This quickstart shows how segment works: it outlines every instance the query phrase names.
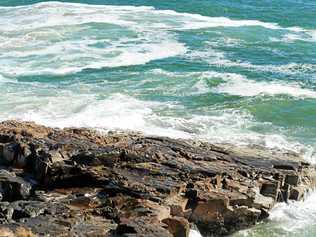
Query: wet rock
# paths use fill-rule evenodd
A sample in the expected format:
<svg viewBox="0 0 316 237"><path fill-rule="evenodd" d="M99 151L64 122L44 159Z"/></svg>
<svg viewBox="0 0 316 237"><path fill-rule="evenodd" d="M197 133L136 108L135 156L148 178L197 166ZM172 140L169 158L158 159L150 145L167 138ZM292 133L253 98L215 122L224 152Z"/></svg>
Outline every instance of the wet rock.
<svg viewBox="0 0 316 237"><path fill-rule="evenodd" d="M157 221L147 217L138 217L140 218L122 220L118 226L115 231L111 232L113 236L132 237L136 236L139 237L173 237L173 236L169 231L165 229L163 223L157 222Z"/></svg>
<svg viewBox="0 0 316 237"><path fill-rule="evenodd" d="M17 176L13 173L5 170L0 170L0 193L3 201L11 201L28 198L31 192L32 186L31 184L22 178Z"/></svg>
<svg viewBox="0 0 316 237"><path fill-rule="evenodd" d="M11 165L15 167L21 168L25 168L28 164L28 159L31 154L30 148L25 144L17 142L18 143L6 143L0 144L0 164L5 165Z"/></svg>
<svg viewBox="0 0 316 237"><path fill-rule="evenodd" d="M5 143L4 144L0 144L0 159L1 163L0 164L4 165L8 165L12 163L15 159L15 149L16 145L15 144Z"/></svg>
<svg viewBox="0 0 316 237"><path fill-rule="evenodd" d="M4 233L17 236L18 230L30 231L30 235L71 236L188 236L189 226L194 225L202 232L203 236L217 236L226 235L240 229L246 228L267 217L270 209L278 202L302 199L306 190L315 186L316 174L314 167L304 161L300 155L292 152L269 150L257 146L245 147L237 147L226 144L211 144L202 142L142 135L138 133L115 133L102 134L82 128L53 129L27 122L7 121L0 123L0 187L0 223Z"/></svg>
<svg viewBox="0 0 316 237"><path fill-rule="evenodd" d="M172 217L170 218L164 219L162 222L166 224L167 226L168 231L175 237L189 237L190 227L188 220L182 217Z"/></svg>

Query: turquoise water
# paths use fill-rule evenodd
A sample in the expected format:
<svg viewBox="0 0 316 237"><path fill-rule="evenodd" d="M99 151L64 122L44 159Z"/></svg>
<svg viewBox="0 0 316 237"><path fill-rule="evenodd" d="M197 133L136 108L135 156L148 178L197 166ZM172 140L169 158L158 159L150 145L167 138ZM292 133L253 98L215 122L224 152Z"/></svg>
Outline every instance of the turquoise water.
<svg viewBox="0 0 316 237"><path fill-rule="evenodd" d="M273 148L294 150L304 153L307 160L314 161L316 142L316 1L272 0L253 1L247 0L145 1L119 1L97 0L55 2L18 0L1 0L0 7L0 120L11 119L31 120L51 126L85 126L105 130L122 129L175 137L200 139L215 142L227 142L237 144L257 144ZM315 236L316 207L304 208L308 201L278 208L270 223L261 225L241 235L296 236L304 230L304 236ZM294 213L295 205L303 206L298 216ZM295 225L290 221L295 218Z"/></svg>

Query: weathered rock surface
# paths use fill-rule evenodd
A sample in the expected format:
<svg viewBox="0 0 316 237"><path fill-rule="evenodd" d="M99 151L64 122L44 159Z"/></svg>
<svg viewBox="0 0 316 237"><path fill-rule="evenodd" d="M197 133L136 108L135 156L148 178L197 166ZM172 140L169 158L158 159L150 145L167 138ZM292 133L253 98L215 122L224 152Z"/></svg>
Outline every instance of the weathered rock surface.
<svg viewBox="0 0 316 237"><path fill-rule="evenodd" d="M250 226L267 217L269 211L276 202L301 199L305 191L316 183L316 173L314 167L303 161L299 154L277 151L268 151L259 147L235 147L227 145L215 145L194 141L177 140L163 137L152 137L139 134L111 133L103 135L87 129L68 128L63 130L44 127L28 122L7 121L0 124L0 236L132 236L187 237L191 224L197 226L204 236L222 236Z"/></svg>

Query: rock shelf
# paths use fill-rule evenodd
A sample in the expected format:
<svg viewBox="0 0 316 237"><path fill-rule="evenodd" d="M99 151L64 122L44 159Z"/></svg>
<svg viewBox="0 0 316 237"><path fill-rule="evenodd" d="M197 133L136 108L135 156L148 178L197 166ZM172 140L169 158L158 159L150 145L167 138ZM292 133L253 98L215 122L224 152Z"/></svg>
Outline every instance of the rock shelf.
<svg viewBox="0 0 316 237"><path fill-rule="evenodd" d="M303 160L300 155L292 152L269 150L259 147L236 147L225 144L211 144L203 142L142 135L137 133L110 132L106 134L83 128L72 128L60 129L44 127L31 122L5 121L0 124L0 236L105 236L188 237L190 228L198 228L203 236L223 236L248 227L268 217L269 211L276 203L302 199L306 190L315 186L315 168Z"/></svg>

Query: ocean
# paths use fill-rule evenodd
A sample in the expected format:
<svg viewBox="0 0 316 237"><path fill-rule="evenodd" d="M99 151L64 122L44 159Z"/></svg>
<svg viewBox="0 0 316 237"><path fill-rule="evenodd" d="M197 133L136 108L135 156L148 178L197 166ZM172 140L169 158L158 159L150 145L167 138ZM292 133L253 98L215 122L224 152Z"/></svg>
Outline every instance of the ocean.
<svg viewBox="0 0 316 237"><path fill-rule="evenodd" d="M131 130L157 135L202 140L214 143L230 143L240 145L254 144L281 150L291 150L302 153L309 162L316 163L316 0L198 0L192 1L98 0L64 1L0 0L0 120L14 119L29 120L54 127L83 126L105 131L114 130ZM310 193L304 202L278 205L273 211L268 221L248 230L239 232L234 236L298 236L311 237L316 235L316 193Z"/></svg>

